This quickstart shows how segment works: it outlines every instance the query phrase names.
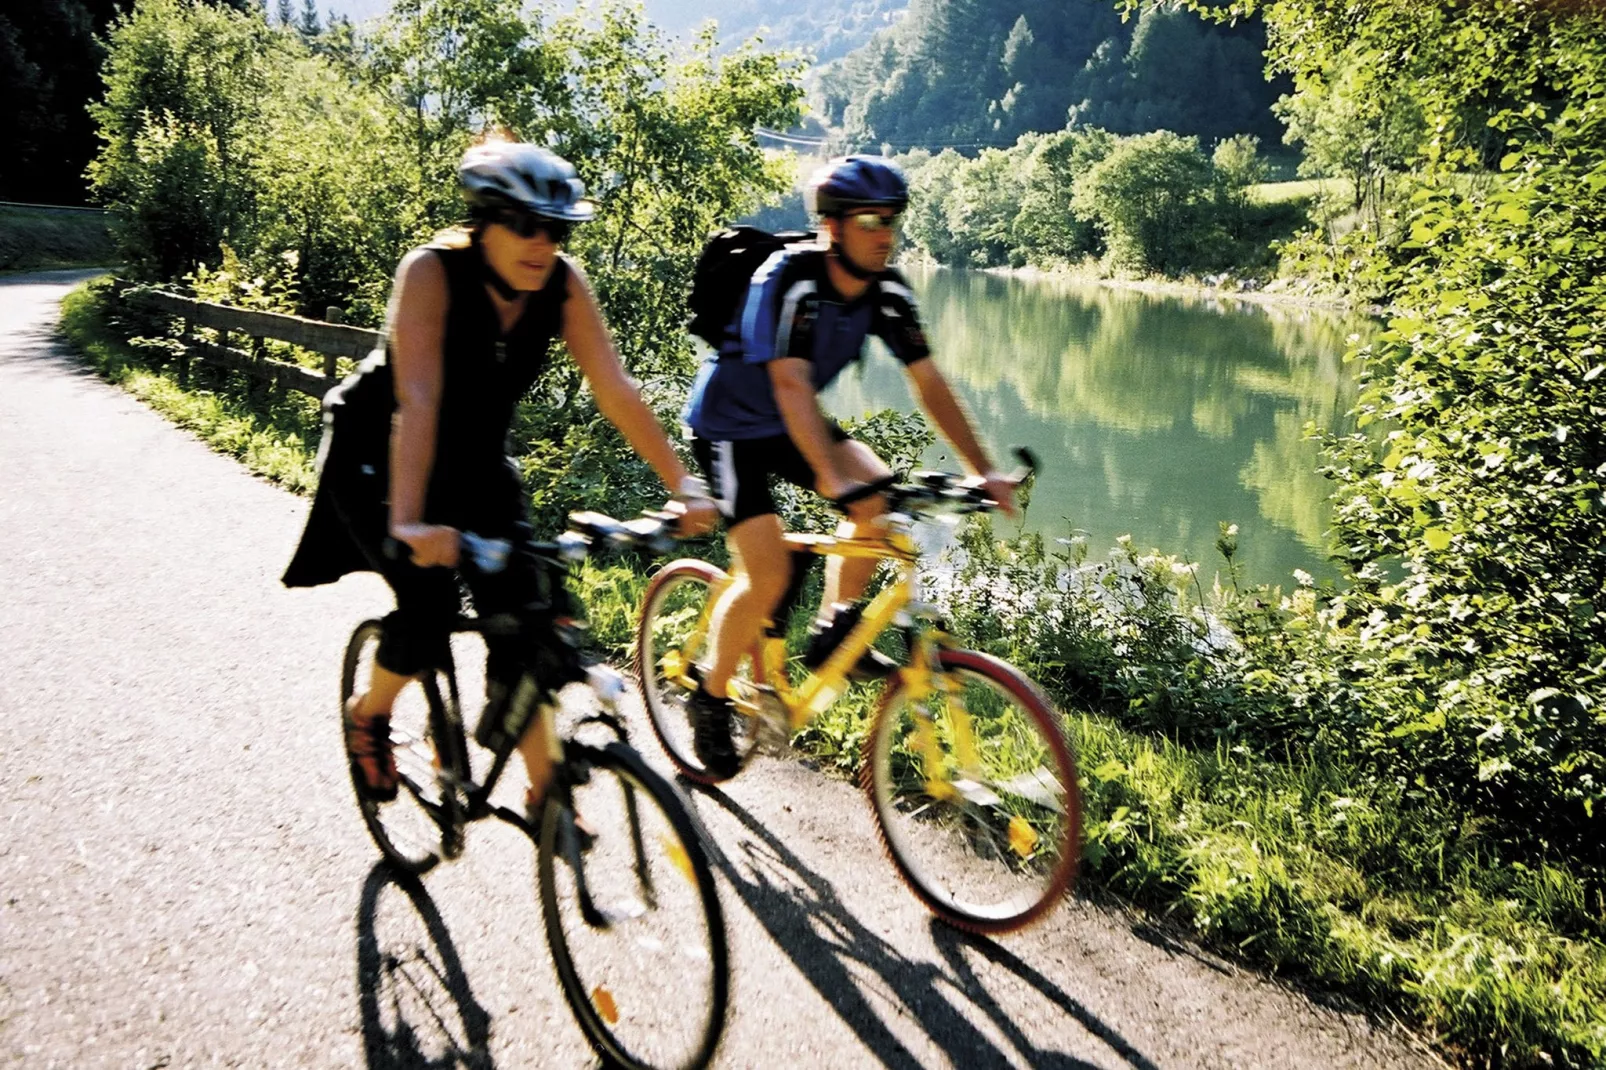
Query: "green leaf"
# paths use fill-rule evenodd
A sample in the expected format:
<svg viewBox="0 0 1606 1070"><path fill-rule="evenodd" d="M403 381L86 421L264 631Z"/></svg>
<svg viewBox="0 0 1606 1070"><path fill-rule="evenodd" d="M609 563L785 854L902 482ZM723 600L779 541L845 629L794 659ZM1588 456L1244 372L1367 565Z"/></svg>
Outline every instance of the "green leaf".
<svg viewBox="0 0 1606 1070"><path fill-rule="evenodd" d="M1433 551L1444 551L1450 546L1452 539L1451 533L1443 528L1431 528L1424 532L1424 541L1429 549Z"/></svg>

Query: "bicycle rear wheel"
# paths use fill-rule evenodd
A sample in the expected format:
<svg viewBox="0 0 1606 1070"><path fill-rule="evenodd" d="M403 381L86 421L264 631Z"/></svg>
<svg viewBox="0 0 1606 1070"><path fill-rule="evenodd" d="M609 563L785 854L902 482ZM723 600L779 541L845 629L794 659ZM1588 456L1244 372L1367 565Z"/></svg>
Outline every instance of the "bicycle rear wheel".
<svg viewBox="0 0 1606 1070"><path fill-rule="evenodd" d="M707 611L711 590L725 578L725 572L701 560L685 559L672 562L654 575L645 594L637 637L637 677L652 727L668 756L682 774L701 783L712 784L726 778L711 775L696 756L687 702L691 690L689 673L710 658ZM736 717L733 726L733 742L738 755L744 763L758 743L757 723L746 717ZM762 684L762 659L757 647L738 664L737 676Z"/></svg>
<svg viewBox="0 0 1606 1070"><path fill-rule="evenodd" d="M348 752L348 764L361 815L377 846L392 865L409 873L422 874L439 862L443 849L455 846L461 831L461 798L455 785L461 772L464 748L460 724L449 717L440 685L441 674L431 669L420 678L420 687L405 686L392 709L391 736L400 781L396 799L380 803L368 794L361 768ZM368 620L357 627L348 644L342 669L341 702L343 737L345 705L352 695L368 686L383 627L378 620Z"/></svg>
<svg viewBox="0 0 1606 1070"><path fill-rule="evenodd" d="M567 791L552 791L543 809L538 857L539 888L548 939L561 986L588 1040L608 1064L635 1070L688 1070L709 1064L724 1028L729 988L727 935L712 871L686 804L668 782L647 767L638 753L618 743L599 748L566 743ZM576 832L575 815L579 813L589 832Z"/></svg>
<svg viewBox="0 0 1606 1070"><path fill-rule="evenodd" d="M1075 764L1051 704L1027 678L1000 660L970 651L943 651L933 693L915 701L901 680L891 685L876 715L862 776L886 851L913 892L938 916L959 928L986 933L1006 932L1029 924L1054 907L1074 877L1080 842L1080 805Z"/></svg>

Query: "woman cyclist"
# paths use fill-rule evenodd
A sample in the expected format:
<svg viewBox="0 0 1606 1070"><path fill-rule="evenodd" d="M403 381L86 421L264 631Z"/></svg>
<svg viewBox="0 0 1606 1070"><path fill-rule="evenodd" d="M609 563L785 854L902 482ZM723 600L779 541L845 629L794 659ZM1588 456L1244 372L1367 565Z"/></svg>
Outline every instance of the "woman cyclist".
<svg viewBox="0 0 1606 1070"><path fill-rule="evenodd" d="M544 370L551 341L560 337L594 393L599 408L675 493L672 505L686 534L709 531L719 518L701 480L689 475L659 423L626 375L581 268L559 251L571 228L594 214L573 165L545 149L528 144L492 142L469 149L457 170L470 209L471 225L408 253L397 268L380 348L324 400L326 431L320 451L320 482L305 532L282 582L291 587L331 583L350 571L378 570L394 590L398 607L387 616L369 689L354 696L345 711L348 744L373 798L394 799L399 783L389 735L391 705L407 682L448 654L448 620L459 608L456 567L462 531L513 541L506 568L490 577L464 571L478 613L512 613L521 622L520 637L487 638L487 701L500 703L523 668L522 658L567 604L561 585L531 548L522 487L504 446L517 403ZM534 802L540 799L550 772L547 742L531 731L521 744Z"/></svg>

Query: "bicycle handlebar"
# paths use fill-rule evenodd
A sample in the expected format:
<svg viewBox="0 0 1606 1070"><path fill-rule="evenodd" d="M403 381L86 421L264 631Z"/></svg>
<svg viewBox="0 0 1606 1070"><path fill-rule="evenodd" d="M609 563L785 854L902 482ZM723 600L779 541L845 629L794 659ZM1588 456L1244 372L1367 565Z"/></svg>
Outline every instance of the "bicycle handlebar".
<svg viewBox="0 0 1606 1070"><path fill-rule="evenodd" d="M919 471L909 474L912 482L900 484L894 474L854 488L831 503L844 512L847 505L883 493L888 497L888 512L901 512L906 505L922 503L949 506L955 512L977 512L996 508L999 504L987 496L983 487L972 477L937 471ZM1022 466L1005 478L1017 484L1038 471L1039 465L1035 453L1026 447L1017 447L1012 451Z"/></svg>
<svg viewBox="0 0 1606 1070"><path fill-rule="evenodd" d="M624 522L591 510L569 514L569 528L553 543L534 543L534 548L568 561L581 561L601 544L613 549L636 548L661 556L675 544L678 519L674 513L647 510L637 518ZM832 502L838 508L883 492L887 496L888 512L902 512L906 506L924 504L962 513L986 511L998 505L972 477L936 471L918 471L910 474L911 483L898 483L895 474L857 487ZM466 531L460 533L460 565L488 575L502 571L513 548L510 540L490 538ZM1023 446L1013 451L1023 466L1006 478L1017 484L1039 469L1036 454ZM382 549L387 559L408 561L413 554L410 545L387 536Z"/></svg>
<svg viewBox="0 0 1606 1070"><path fill-rule="evenodd" d="M600 513L580 512L569 514L569 528L552 543L535 542L532 548L567 561L584 560L600 541L614 548L632 547L645 549L655 554L665 553L673 546L678 520L673 513L650 511L631 521L621 522ZM465 567L484 575L494 575L505 568L514 544L509 539L486 537L470 531L461 531L459 535L460 554L459 567ZM391 560L411 560L413 550L406 542L387 536L381 550Z"/></svg>

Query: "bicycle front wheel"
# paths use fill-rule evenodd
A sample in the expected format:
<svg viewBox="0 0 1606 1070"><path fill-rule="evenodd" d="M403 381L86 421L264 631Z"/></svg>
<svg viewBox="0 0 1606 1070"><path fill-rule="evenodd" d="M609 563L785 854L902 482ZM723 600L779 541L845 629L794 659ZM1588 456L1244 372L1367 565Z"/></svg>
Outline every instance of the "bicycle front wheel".
<svg viewBox="0 0 1606 1070"><path fill-rule="evenodd" d="M409 684L399 695L391 713L391 740L400 780L396 798L385 803L371 797L357 761L348 754L348 764L362 817L377 846L394 867L416 875L427 871L439 861L444 845L451 847L460 832L460 804L453 773L461 769L463 749L459 725L455 733L440 688L438 672L431 670L422 675L419 688ZM378 620L368 620L357 627L348 644L342 668L341 694L342 732L347 701L360 689L367 690L383 627Z"/></svg>
<svg viewBox="0 0 1606 1070"><path fill-rule="evenodd" d="M1050 703L1027 678L997 658L969 651L944 651L931 693L917 698L900 679L888 691L875 718L862 778L871 799L884 847L912 891L938 916L957 927L983 933L1003 933L1031 923L1053 907L1070 886L1077 862L1080 838L1080 804L1075 763Z"/></svg>
<svg viewBox="0 0 1606 1070"><path fill-rule="evenodd" d="M598 748L572 743L566 744L567 791L552 791L543 809L538 858L539 886L547 935L560 983L585 1035L607 1064L634 1070L689 1070L709 1065L723 1031L730 988L727 937L713 874L695 825L680 794L629 748L617 743Z"/></svg>
<svg viewBox="0 0 1606 1070"><path fill-rule="evenodd" d="M712 784L724 779L708 772L695 752L687 701L702 666L712 659L709 630L712 592L727 578L725 572L696 558L673 561L653 576L646 593L637 635L637 677L651 725L667 755L682 774L701 783ZM744 762L757 745L756 723L746 717L737 717L732 727L735 751ZM737 676L762 684L762 659L757 646L737 664Z"/></svg>

